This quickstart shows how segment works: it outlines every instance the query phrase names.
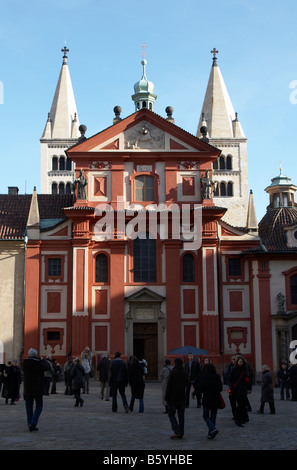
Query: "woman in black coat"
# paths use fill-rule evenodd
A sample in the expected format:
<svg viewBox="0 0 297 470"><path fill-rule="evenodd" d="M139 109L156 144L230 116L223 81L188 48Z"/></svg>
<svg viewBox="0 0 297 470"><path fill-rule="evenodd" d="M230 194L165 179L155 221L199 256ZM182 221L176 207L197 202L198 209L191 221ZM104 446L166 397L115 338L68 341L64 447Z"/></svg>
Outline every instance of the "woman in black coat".
<svg viewBox="0 0 297 470"><path fill-rule="evenodd" d="M84 401L80 395L81 389L83 388L84 382L84 378L85 372L84 368L80 362L80 358L76 358L74 362L74 366L72 368L70 372L70 374L72 378L72 388L76 402L74 406L77 407L80 405L82 408Z"/></svg>
<svg viewBox="0 0 297 470"><path fill-rule="evenodd" d="M209 430L207 438L212 439L217 435L219 431L216 427L216 423L217 411L220 405L221 401L220 394L223 388L221 377L217 374L215 366L211 362L205 366L204 374L200 383L199 390L202 395L203 417L208 427Z"/></svg>
<svg viewBox="0 0 297 470"><path fill-rule="evenodd" d="M133 410L135 399L139 399L139 411L141 414L144 410L144 401L143 401L145 385L144 374L144 365L135 357L133 357L129 365L128 376L129 374L129 382L131 389L131 399L129 409L132 413Z"/></svg>
<svg viewBox="0 0 297 470"><path fill-rule="evenodd" d="M267 365L263 365L262 368L262 375L261 398L261 402L259 410L257 410L257 413L262 414L264 413L264 408L266 401L269 405L270 409L270 414L275 414L274 395L273 386L272 375L270 371L270 369Z"/></svg>
<svg viewBox="0 0 297 470"><path fill-rule="evenodd" d="M250 393L252 385L250 378L249 370L246 362L243 357L238 357L236 364L231 371L229 378L229 393L233 394L236 405L235 414L234 420L236 425L243 427L245 423L249 421L247 410L247 397L248 393Z"/></svg>

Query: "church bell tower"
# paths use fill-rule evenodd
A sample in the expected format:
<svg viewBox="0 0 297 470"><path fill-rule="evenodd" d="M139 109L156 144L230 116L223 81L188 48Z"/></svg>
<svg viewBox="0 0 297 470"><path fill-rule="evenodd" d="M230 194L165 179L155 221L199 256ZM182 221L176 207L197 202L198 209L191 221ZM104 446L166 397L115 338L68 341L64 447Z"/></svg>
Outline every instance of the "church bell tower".
<svg viewBox="0 0 297 470"><path fill-rule="evenodd" d="M68 55L69 50L66 46L62 49L63 55L63 62L51 107L44 130L43 134L40 140L41 144L41 193L46 194L70 194L72 190L72 185L74 178L74 167L72 162L66 156L64 152L66 149L75 144L80 136L78 115L69 71L68 64Z"/></svg>

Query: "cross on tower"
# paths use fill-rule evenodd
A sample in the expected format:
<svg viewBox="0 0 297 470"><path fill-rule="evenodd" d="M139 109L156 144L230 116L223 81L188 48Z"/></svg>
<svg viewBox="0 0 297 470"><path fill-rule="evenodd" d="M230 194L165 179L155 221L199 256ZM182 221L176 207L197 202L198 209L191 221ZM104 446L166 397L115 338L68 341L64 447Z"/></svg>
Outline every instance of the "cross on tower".
<svg viewBox="0 0 297 470"><path fill-rule="evenodd" d="M69 52L69 50L66 46L66 44L63 49L60 50L64 53L63 58L64 59L68 58L67 57L67 53Z"/></svg>
<svg viewBox="0 0 297 470"><path fill-rule="evenodd" d="M216 54L220 51L216 50L216 48L212 48L214 49L211 51L209 51L213 54L213 58L215 61L216 57L217 59Z"/></svg>

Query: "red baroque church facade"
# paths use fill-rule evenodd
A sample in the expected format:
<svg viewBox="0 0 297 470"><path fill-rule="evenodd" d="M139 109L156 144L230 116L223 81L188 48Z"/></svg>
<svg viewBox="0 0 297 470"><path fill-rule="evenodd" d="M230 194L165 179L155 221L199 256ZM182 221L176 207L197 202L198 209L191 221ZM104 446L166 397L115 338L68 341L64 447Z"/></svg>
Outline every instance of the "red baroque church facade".
<svg viewBox="0 0 297 470"><path fill-rule="evenodd" d="M216 205L213 199L212 182L213 162L219 158L221 151L203 139L192 136L171 122L146 109L141 109L125 119L117 119L111 127L87 139L83 138L65 152L76 167L76 197L72 206L64 208L65 219L55 226L41 232L34 217L38 212L38 195L33 195L28 226L29 241L27 245L25 315L25 351L34 345L42 354L51 354L62 360L67 354L78 355L88 345L95 355L112 354L119 349L126 358L134 354L145 357L150 365L151 376L156 378L170 349L184 345L190 345L206 349L213 361L219 365L239 348L255 367L255 325L253 307L253 279L251 261L240 254L259 245L259 239L254 230L234 228L221 220L227 209ZM271 347L264 338L262 354L268 363L272 360ZM265 270L261 265L258 272L259 282L264 285L268 282ZM183 229L183 220L190 224L190 234ZM179 230L175 229L174 217L179 219ZM261 304L264 314L267 309L264 297ZM200 225L195 218L195 211L200 213ZM161 217L167 215L167 227ZM196 231L196 244L191 237Z"/></svg>
<svg viewBox="0 0 297 470"><path fill-rule="evenodd" d="M289 359L291 340L297 340L297 219L294 195L296 188L287 177L279 175L266 190L271 197L266 216L257 224L252 191L248 187L247 140L233 107L217 63L216 50L212 50L213 60L196 137L176 125L170 107L166 108L167 119L154 113L154 85L146 79L146 60L142 60L143 76L134 86L135 113L122 119L120 106L114 107L115 117L111 126L89 138L85 137L86 127L80 125L70 78L65 47L62 66L54 98L41 140L41 195L35 189L31 198L25 195L1 195L1 240L8 245L14 239L24 245L25 262L24 277L25 293L23 335L24 354L33 346L43 355L51 355L64 364L69 354L77 356L89 345L95 360L104 354L113 355L118 349L126 359L134 354L148 360L150 377L156 379L170 350L182 346L192 346L204 349L221 372L234 353L241 351L256 373L261 373L262 364L267 364L276 372L282 359Z"/></svg>

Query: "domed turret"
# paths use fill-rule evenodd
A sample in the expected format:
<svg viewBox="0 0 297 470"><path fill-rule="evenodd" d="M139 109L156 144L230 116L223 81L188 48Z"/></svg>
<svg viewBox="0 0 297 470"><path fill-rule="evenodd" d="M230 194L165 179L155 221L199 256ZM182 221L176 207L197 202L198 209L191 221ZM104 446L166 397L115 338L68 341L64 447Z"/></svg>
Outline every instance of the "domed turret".
<svg viewBox="0 0 297 470"><path fill-rule="evenodd" d="M144 58L141 62L143 69L143 74L141 80L135 83L134 88L134 95L132 95L132 99L135 104L135 109L136 111L142 108L146 108L153 111L154 103L157 97L154 93L154 84L146 78L146 66L147 62Z"/></svg>

